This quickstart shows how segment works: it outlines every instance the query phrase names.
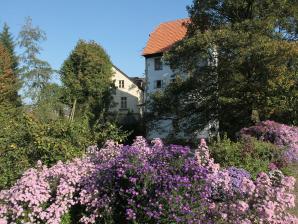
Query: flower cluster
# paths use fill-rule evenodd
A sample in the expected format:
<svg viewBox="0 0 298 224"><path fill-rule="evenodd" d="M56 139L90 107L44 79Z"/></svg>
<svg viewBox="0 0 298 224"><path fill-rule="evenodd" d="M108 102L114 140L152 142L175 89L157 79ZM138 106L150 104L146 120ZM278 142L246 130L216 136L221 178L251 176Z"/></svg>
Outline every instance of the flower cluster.
<svg viewBox="0 0 298 224"><path fill-rule="evenodd" d="M290 193L293 189L295 181L294 177L286 177L276 170L268 174L261 172L255 181L251 179L250 174L244 170L233 167L223 169L211 159L204 139L194 153L189 147L174 145L165 146L159 138L154 140L149 145L144 138L138 137L131 146L120 145L110 141L102 148L90 147L87 156L67 163L59 163L52 167L48 168L39 163L36 168L28 170L18 182L10 189L0 192L0 224L13 223L42 223L59 224L65 215L75 214L72 220L76 223L200 223L240 223L244 224L255 223L297 223L298 219L285 211L294 206L294 196Z"/></svg>
<svg viewBox="0 0 298 224"><path fill-rule="evenodd" d="M298 162L298 127L285 125L286 124L281 124L276 122L267 120L259 123L256 125L248 128L244 128L239 132L243 135L247 135L252 136L264 141L268 141L280 147L285 147L286 149L285 154L285 158L290 162Z"/></svg>

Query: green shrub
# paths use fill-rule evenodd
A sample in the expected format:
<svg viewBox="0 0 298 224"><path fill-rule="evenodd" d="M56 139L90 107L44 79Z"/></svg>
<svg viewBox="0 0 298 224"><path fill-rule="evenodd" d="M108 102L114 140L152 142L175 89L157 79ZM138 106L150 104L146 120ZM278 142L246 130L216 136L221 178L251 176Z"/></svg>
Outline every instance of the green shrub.
<svg viewBox="0 0 298 224"><path fill-rule="evenodd" d="M269 171L269 165L274 164L284 172L288 173L288 172L282 158L283 150L274 145L270 143L259 141L254 138L249 137L243 138L239 142L234 142L230 140L225 137L222 141L218 141L211 144L210 149L211 154L215 161L220 164L224 167L234 166L235 167L242 168L250 172L254 178L260 172L264 171L265 172Z"/></svg>
<svg viewBox="0 0 298 224"><path fill-rule="evenodd" d="M81 155L85 152L86 147L90 144L90 134L81 122L70 123L65 119L61 119L50 121L46 123L40 121L29 114L24 112L21 108L13 108L7 107L3 108L1 105L0 122L1 126L0 131L0 189L7 187L14 183L17 178L19 178L23 171L35 165L38 160L42 160L43 163L50 166L60 160L65 161Z"/></svg>

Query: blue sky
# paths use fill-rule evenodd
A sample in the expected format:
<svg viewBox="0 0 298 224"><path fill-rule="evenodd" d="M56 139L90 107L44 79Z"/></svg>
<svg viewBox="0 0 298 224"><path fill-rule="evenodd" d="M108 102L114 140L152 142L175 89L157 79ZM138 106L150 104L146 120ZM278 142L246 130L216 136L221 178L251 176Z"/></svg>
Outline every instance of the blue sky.
<svg viewBox="0 0 298 224"><path fill-rule="evenodd" d="M142 76L144 73L144 60L141 53L148 39L150 33L158 24L163 22L187 17L186 6L191 4L193 0L85 0L0 0L1 7L0 22L2 28L4 21L10 26L12 34L16 37L24 21L25 17L30 16L33 21L33 25L37 25L47 33L47 40L41 44L43 51L40 58L48 61L54 69L59 69L64 60L65 60L79 39L94 40L102 45L110 56L114 64L130 76Z"/></svg>

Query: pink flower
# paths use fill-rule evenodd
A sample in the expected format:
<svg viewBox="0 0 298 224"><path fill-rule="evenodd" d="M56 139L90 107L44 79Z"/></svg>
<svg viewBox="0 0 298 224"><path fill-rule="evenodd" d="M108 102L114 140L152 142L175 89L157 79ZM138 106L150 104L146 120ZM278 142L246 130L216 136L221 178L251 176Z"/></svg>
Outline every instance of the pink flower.
<svg viewBox="0 0 298 224"><path fill-rule="evenodd" d="M7 221L4 219L0 218L0 224L7 224Z"/></svg>
<svg viewBox="0 0 298 224"><path fill-rule="evenodd" d="M248 210L249 206L246 202L242 201L238 201L237 206L238 210L242 213L243 213Z"/></svg>
<svg viewBox="0 0 298 224"><path fill-rule="evenodd" d="M270 163L268 167L270 170L276 170L277 168L277 167L274 163Z"/></svg>

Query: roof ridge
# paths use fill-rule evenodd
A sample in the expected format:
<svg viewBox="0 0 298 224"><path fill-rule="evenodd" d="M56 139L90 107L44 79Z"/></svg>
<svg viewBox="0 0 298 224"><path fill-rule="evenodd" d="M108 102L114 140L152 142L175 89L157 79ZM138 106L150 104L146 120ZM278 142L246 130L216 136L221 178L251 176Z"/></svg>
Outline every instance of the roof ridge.
<svg viewBox="0 0 298 224"><path fill-rule="evenodd" d="M190 18L181 18L179 19L171 20L160 23L161 24L171 23L183 20L190 20Z"/></svg>
<svg viewBox="0 0 298 224"><path fill-rule="evenodd" d="M115 65L112 63L112 67L113 67L117 70L123 75L127 78L139 88L141 89L141 87L135 83L136 82L132 79L135 78L140 78L138 77L131 77L129 76Z"/></svg>

